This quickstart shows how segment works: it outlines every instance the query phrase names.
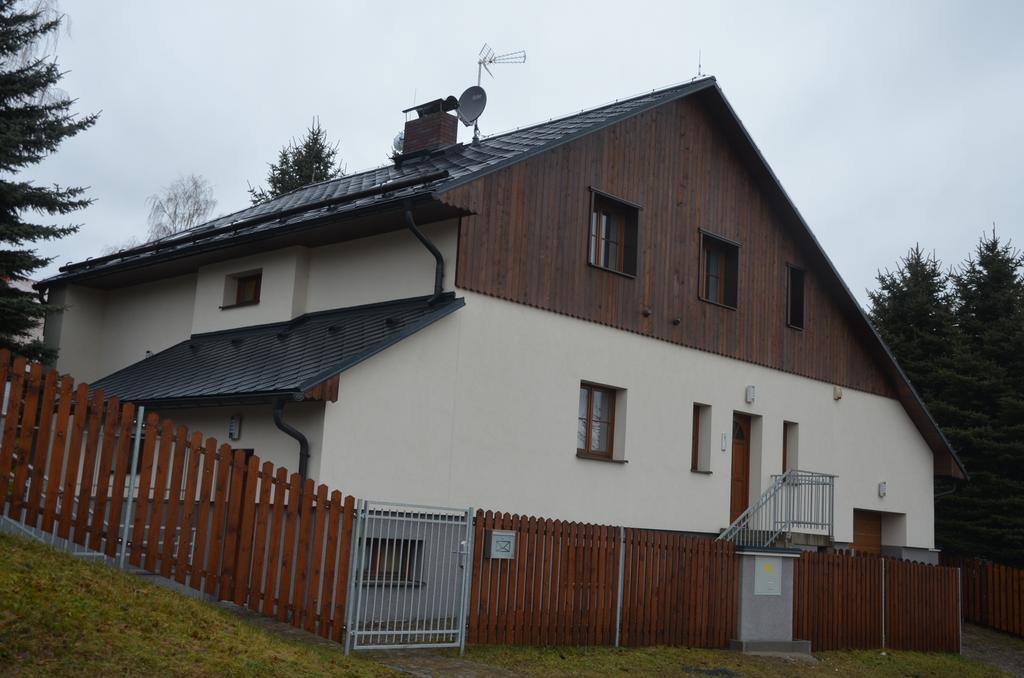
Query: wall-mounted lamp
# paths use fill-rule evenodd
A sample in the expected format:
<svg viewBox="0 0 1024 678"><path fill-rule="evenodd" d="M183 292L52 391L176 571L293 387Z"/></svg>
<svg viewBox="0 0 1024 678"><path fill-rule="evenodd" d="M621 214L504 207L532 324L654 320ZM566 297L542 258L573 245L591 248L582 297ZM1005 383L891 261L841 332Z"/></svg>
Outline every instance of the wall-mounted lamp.
<svg viewBox="0 0 1024 678"><path fill-rule="evenodd" d="M724 452L727 450L727 437L726 433L722 433L721 438L721 451Z"/></svg>
<svg viewBox="0 0 1024 678"><path fill-rule="evenodd" d="M878 496L883 499L887 493L887 485L886 480L878 483Z"/></svg>
<svg viewBox="0 0 1024 678"><path fill-rule="evenodd" d="M233 441L237 441L241 438L242 422L242 414L234 414L229 418L228 429L228 438Z"/></svg>
<svg viewBox="0 0 1024 678"><path fill-rule="evenodd" d="M745 402L748 404L754 404L756 397L756 389L755 385L747 385L745 392Z"/></svg>
<svg viewBox="0 0 1024 678"><path fill-rule="evenodd" d="M843 389L839 386L833 386L833 399L836 401L841 400L843 396Z"/></svg>

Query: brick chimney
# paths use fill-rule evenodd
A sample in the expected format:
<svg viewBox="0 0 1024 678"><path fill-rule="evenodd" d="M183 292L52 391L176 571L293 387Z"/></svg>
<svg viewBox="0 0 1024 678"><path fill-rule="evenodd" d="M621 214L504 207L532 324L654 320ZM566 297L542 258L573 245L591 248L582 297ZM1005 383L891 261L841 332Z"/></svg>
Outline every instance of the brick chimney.
<svg viewBox="0 0 1024 678"><path fill-rule="evenodd" d="M446 99L439 99L402 111L406 113L415 111L417 117L407 120L405 124L403 145L401 155L406 156L434 150L457 142L458 118L448 112L457 109L457 100L451 96Z"/></svg>

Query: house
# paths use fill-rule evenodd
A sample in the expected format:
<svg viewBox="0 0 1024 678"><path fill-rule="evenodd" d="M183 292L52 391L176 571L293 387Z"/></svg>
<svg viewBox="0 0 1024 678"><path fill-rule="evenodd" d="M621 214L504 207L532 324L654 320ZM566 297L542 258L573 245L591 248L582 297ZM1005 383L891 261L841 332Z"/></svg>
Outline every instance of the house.
<svg viewBox="0 0 1024 678"><path fill-rule="evenodd" d="M966 479L961 463L760 154L713 78L704 78L501 135L457 144L457 122L443 99L421 105L406 126L404 149L391 165L313 185L151 244L65 266L42 286L63 311L46 320L46 342L60 350L57 367L117 395L358 496L437 505L476 506L561 518L717 535L777 488L779 473L803 471L827 484L827 543L934 560L933 499L935 477Z"/></svg>

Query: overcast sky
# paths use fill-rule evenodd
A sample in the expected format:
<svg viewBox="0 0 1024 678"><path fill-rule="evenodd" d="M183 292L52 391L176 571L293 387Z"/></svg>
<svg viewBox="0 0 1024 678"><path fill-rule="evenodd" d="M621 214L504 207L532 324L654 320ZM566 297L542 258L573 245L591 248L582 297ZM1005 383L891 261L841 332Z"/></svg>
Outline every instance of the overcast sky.
<svg viewBox="0 0 1024 678"><path fill-rule="evenodd" d="M280 2L63 0L71 27L58 46L59 64L69 72L61 84L83 112L102 111L98 125L69 142L29 176L39 181L87 185L96 204L74 217L84 225L77 235L41 248L56 261L39 278L68 261L82 259L146 230L147 198L182 174L200 173L214 184L218 216L248 206L247 181L260 185L279 148L319 115L351 173L383 164L412 102L460 93L476 81L476 56L485 41L501 52L526 49L527 63L494 67L495 79L483 75L490 102L480 124L483 134L496 133L693 78L700 50L704 72L715 77L790 195L862 304L877 270L891 265L917 242L949 264L959 261L994 222L998 232L1024 246L1024 2L551 2Z"/></svg>

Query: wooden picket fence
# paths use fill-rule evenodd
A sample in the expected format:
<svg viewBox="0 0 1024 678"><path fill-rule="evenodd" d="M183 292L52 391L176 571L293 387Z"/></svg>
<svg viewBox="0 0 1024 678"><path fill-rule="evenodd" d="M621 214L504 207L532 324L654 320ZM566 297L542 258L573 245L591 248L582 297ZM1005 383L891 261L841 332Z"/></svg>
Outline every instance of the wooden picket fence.
<svg viewBox="0 0 1024 678"><path fill-rule="evenodd" d="M336 640L342 638L354 499L280 468L194 432L152 413L145 417L135 483L131 482L131 462L135 432L136 408L132 403L121 403L40 365L0 350L0 386L8 383L0 457L0 515L114 558L121 554L123 523L128 522L127 558L130 564L223 600L230 600L263 614Z"/></svg>
<svg viewBox="0 0 1024 678"><path fill-rule="evenodd" d="M738 589L738 567L733 544L685 536L680 533L596 525L481 511L476 516L468 637L470 643L522 645L683 645L694 647L725 647L734 636ZM512 560L487 559L483 552L485 532L494 529L516 532L516 551Z"/></svg>
<svg viewBox="0 0 1024 678"><path fill-rule="evenodd" d="M962 569L962 612L964 620L983 625L1008 633L1024 637L1024 570L982 560L942 555L943 564Z"/></svg>
<svg viewBox="0 0 1024 678"><path fill-rule="evenodd" d="M0 443L0 515L113 558L125 555L130 564L183 585L334 640L344 639L355 499L316 483L149 412L140 426L137 408L36 363L0 350L0 393L3 410ZM725 647L735 635L739 590L738 558L733 545L671 532L566 522L487 511L476 514L468 634L470 644L591 645ZM815 650L881 647L904 649L958 651L957 569L886 560L883 584L879 559L805 553L796 565L794 624L795 637L812 640ZM1022 572L982 563L968 566L968 619L1020 633ZM517 536L514 560L484 559L484 533L491 529L513 530ZM138 459L133 458L138 430Z"/></svg>
<svg viewBox="0 0 1024 678"><path fill-rule="evenodd" d="M837 553L803 553L795 564L793 631L794 638L810 640L815 651L883 648L923 651L960 652L959 572L956 568L930 565L908 561Z"/></svg>

